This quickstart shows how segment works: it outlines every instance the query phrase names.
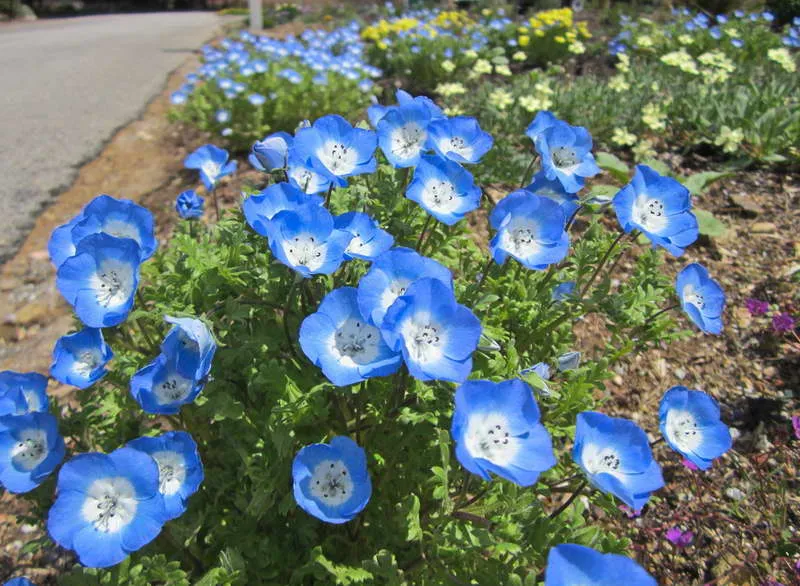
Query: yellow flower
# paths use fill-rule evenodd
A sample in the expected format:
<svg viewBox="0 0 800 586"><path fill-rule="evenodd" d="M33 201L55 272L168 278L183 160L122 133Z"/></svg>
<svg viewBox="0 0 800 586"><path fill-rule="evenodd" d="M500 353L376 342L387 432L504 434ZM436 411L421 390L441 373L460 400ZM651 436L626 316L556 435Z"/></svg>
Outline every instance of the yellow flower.
<svg viewBox="0 0 800 586"><path fill-rule="evenodd" d="M513 104L514 100L511 93L501 88L496 88L489 96L489 104L502 111Z"/></svg>
<svg viewBox="0 0 800 586"><path fill-rule="evenodd" d="M518 101L521 107L525 110L530 113L542 110L547 110L552 106L552 102L547 98L540 98L530 95L520 96Z"/></svg>
<svg viewBox="0 0 800 586"><path fill-rule="evenodd" d="M642 122L649 128L654 131L662 131L666 129L666 113L662 111L660 106L657 104L649 103L642 109Z"/></svg>
<svg viewBox="0 0 800 586"><path fill-rule="evenodd" d="M656 156L652 141L646 139L641 141L633 148L633 152L637 159L643 159L652 158Z"/></svg>
<svg viewBox="0 0 800 586"><path fill-rule="evenodd" d="M547 81L537 82L534 86L534 90L536 94L544 96L548 96L553 94L555 92L549 86Z"/></svg>
<svg viewBox="0 0 800 586"><path fill-rule="evenodd" d="M718 146L722 146L725 153L735 153L739 147L744 138L744 132L740 129L733 130L727 126L723 126L720 131L720 135L714 140L714 144Z"/></svg>
<svg viewBox="0 0 800 586"><path fill-rule="evenodd" d="M443 97L450 97L456 95L460 95L466 93L466 89L463 84L455 82L451 83L439 83L435 89L435 92Z"/></svg>
<svg viewBox="0 0 800 586"><path fill-rule="evenodd" d="M518 43L520 47L527 47L530 42L530 37L527 35L520 35L518 38Z"/></svg>
<svg viewBox="0 0 800 586"><path fill-rule="evenodd" d="M554 40L558 43L562 44L566 43L566 39L563 36L559 35L554 38Z"/></svg>
<svg viewBox="0 0 800 586"><path fill-rule="evenodd" d="M463 114L464 112L460 107L456 106L452 106L444 108L443 112L448 116L458 116Z"/></svg>
<svg viewBox="0 0 800 586"><path fill-rule="evenodd" d="M609 80L608 85L609 89L618 93L628 90L631 87L623 75L615 75Z"/></svg>
<svg viewBox="0 0 800 586"><path fill-rule="evenodd" d="M382 40L377 43L377 47L381 50L386 50L388 47L388 45Z"/></svg>
<svg viewBox="0 0 800 586"><path fill-rule="evenodd" d="M478 57L478 53L475 50L469 49L462 54L468 59L475 59Z"/></svg>
<svg viewBox="0 0 800 586"><path fill-rule="evenodd" d="M796 72L796 63L789 52L786 48L779 48L777 49L770 49L767 54L769 59L777 63L786 71L792 73Z"/></svg>
<svg viewBox="0 0 800 586"><path fill-rule="evenodd" d="M629 132L626 128L614 128L612 136L611 141L615 144L619 146L626 146L630 147L636 144L637 136Z"/></svg>
<svg viewBox="0 0 800 586"><path fill-rule="evenodd" d="M573 41L568 47L569 52L577 55L585 53L586 49L585 45L580 41Z"/></svg>
<svg viewBox="0 0 800 586"><path fill-rule="evenodd" d="M540 38L545 36L545 32L543 30L539 29L538 29L534 31L534 35L537 37L541 37Z"/></svg>
<svg viewBox="0 0 800 586"><path fill-rule="evenodd" d="M694 42L692 37L686 34L682 34L677 37L678 43L682 44L683 45L690 45Z"/></svg>
<svg viewBox="0 0 800 586"><path fill-rule="evenodd" d="M456 66L452 61L448 60L445 60L441 62L441 66L445 73L452 73L456 68Z"/></svg>
<svg viewBox="0 0 800 586"><path fill-rule="evenodd" d="M677 67L682 71L695 75L699 75L699 71L695 62L691 55L688 54L685 49L682 48L678 51L673 51L662 56L660 60L667 65Z"/></svg>
<svg viewBox="0 0 800 586"><path fill-rule="evenodd" d="M526 53L522 51L517 51L512 55L512 59L516 61L525 61L527 57Z"/></svg>
<svg viewBox="0 0 800 586"><path fill-rule="evenodd" d="M641 35L634 39L635 44L639 46L640 48L645 49L652 48L654 44L653 39L648 35Z"/></svg>
<svg viewBox="0 0 800 586"><path fill-rule="evenodd" d="M616 67L620 72L625 73L630 72L630 58L627 53L617 53L618 62Z"/></svg>
<svg viewBox="0 0 800 586"><path fill-rule="evenodd" d="M490 9L486 8L485 8L481 10L481 14L485 17L491 16L492 12Z"/></svg>
<svg viewBox="0 0 800 586"><path fill-rule="evenodd" d="M513 74L512 73L508 66L504 64L499 64L501 65L495 65L495 72L500 75L505 76L510 76Z"/></svg>
<svg viewBox="0 0 800 586"><path fill-rule="evenodd" d="M478 75L484 74L488 74L492 72L492 66L490 62L484 59L478 59L475 63L473 67L473 71Z"/></svg>
<svg viewBox="0 0 800 586"><path fill-rule="evenodd" d="M527 27L521 26L517 28L517 32L520 34L526 34L530 31L529 30Z"/></svg>

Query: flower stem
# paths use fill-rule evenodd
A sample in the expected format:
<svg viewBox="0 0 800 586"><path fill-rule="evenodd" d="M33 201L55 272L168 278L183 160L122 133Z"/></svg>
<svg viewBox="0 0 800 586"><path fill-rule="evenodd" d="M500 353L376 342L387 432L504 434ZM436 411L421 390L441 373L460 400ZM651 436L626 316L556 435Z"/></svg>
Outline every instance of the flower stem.
<svg viewBox="0 0 800 586"><path fill-rule="evenodd" d="M420 252L426 232L434 216L428 215L426 220L421 231L419 238L415 247L416 252Z"/></svg>
<svg viewBox="0 0 800 586"><path fill-rule="evenodd" d="M298 280L294 279L288 293L286 303L283 309L283 326L285 335L291 355L296 359L299 359L295 349L293 341L290 332L288 320L291 306L293 299L293 295L297 287Z"/></svg>
<svg viewBox="0 0 800 586"><path fill-rule="evenodd" d="M481 290L491 268L494 261L494 259L490 256L487 262L483 267L480 273L480 279L473 293L473 300L476 301L478 295Z"/></svg>
<svg viewBox="0 0 800 586"><path fill-rule="evenodd" d="M527 182L529 176L535 164L539 157L538 155L534 155L531 160L528 166L525 170L521 179L520 186L518 187L523 188Z"/></svg>
<svg viewBox="0 0 800 586"><path fill-rule="evenodd" d="M219 222L221 217L221 214L218 199L216 188L216 187L212 190L212 197L215 209L217 222Z"/></svg>
<svg viewBox="0 0 800 586"><path fill-rule="evenodd" d="M675 303L660 310L649 317L641 327L645 328L651 324L657 317L676 308L680 307L680 303Z"/></svg>
<svg viewBox="0 0 800 586"><path fill-rule="evenodd" d="M334 187L333 182L331 182L325 198L325 207L328 208L330 207L330 203L331 197Z"/></svg>
<svg viewBox="0 0 800 586"><path fill-rule="evenodd" d="M586 284L579 293L577 298L582 299L596 279L608 259L619 243L626 235L627 233L621 232L609 247Z"/></svg>
<svg viewBox="0 0 800 586"><path fill-rule="evenodd" d="M557 517L572 504L572 503L580 494L587 485L586 479L583 479L573 493L560 507L550 514L548 518L552 520Z"/></svg>

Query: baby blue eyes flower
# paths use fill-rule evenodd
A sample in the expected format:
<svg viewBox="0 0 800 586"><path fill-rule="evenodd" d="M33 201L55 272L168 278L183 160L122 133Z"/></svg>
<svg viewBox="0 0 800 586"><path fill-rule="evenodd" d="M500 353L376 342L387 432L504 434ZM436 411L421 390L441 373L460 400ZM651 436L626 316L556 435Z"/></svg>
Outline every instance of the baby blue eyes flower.
<svg viewBox="0 0 800 586"><path fill-rule="evenodd" d="M630 420L610 417L598 412L583 412L578 415L573 452L573 459L585 472L590 482L600 490L614 495L634 510L640 510L647 502L651 493L663 487L664 483L660 466L653 458L647 436L643 430Z"/></svg>
<svg viewBox="0 0 800 586"><path fill-rule="evenodd" d="M161 348L162 353L170 358L174 358L176 362L176 369L185 376L190 378L199 383L203 383L208 377L217 347L211 332L204 322L195 318L165 316L165 321L173 325L162 343Z"/></svg>
<svg viewBox="0 0 800 586"><path fill-rule="evenodd" d="M180 91L176 91L171 94L170 100L173 105L182 105L187 101L188 97L185 93Z"/></svg>
<svg viewBox="0 0 800 586"><path fill-rule="evenodd" d="M302 158L290 149L287 166L287 173L290 183L307 194L317 194L328 190L331 185L331 180L328 174L319 162L312 158Z"/></svg>
<svg viewBox="0 0 800 586"><path fill-rule="evenodd" d="M253 167L261 171L268 172L278 169L283 169L287 166L289 150L293 146L294 139L291 135L285 132L276 132L266 137L261 141L256 141L253 145L248 160Z"/></svg>
<svg viewBox="0 0 800 586"><path fill-rule="evenodd" d="M725 304L725 295L719 284L709 277L707 269L697 263L692 263L681 270L677 277L676 291L683 309L692 322L704 332L719 335L722 330L722 315Z"/></svg>
<svg viewBox="0 0 800 586"><path fill-rule="evenodd" d="M230 111L222 109L216 111L215 118L219 124L224 124L230 121L231 116Z"/></svg>
<svg viewBox="0 0 800 586"><path fill-rule="evenodd" d="M107 374L105 366L113 357L113 352L103 339L102 330L95 328L86 328L78 332L63 336L56 342L53 352L53 362L50 368L50 372L52 377L62 383L71 385L81 389L87 388Z"/></svg>
<svg viewBox="0 0 800 586"><path fill-rule="evenodd" d="M564 211L565 218L570 219L577 210L579 206L579 198L574 193L570 193L566 191L560 181L556 180L549 180L543 171L539 171L534 177L531 183L523 189L534 194L550 198L558 203Z"/></svg>
<svg viewBox="0 0 800 586"><path fill-rule="evenodd" d="M414 170L413 179L406 192L406 197L416 202L438 220L448 225L453 225L463 218L467 213L477 208L480 204L481 190L474 182L473 176L459 164L435 155L424 155Z"/></svg>
<svg viewBox="0 0 800 586"><path fill-rule="evenodd" d="M543 110L537 113L533 120L526 129L525 133L532 141L537 150L539 150L539 144L543 139L545 130L555 125L559 120L551 112Z"/></svg>
<svg viewBox="0 0 800 586"><path fill-rule="evenodd" d="M638 228L650 239L654 247L661 246L676 257L681 255L686 247L693 243L698 237L698 223L691 209L690 191L676 180L661 175L647 165L637 165L633 180L618 192L612 202L614 208L621 226L626 233Z"/></svg>
<svg viewBox="0 0 800 586"><path fill-rule="evenodd" d="M297 454L292 464L293 491L296 502L305 512L326 523L341 524L351 520L365 508L371 496L372 488L367 466L366 455L363 449L348 437L338 436L331 439L329 444L311 444L301 449Z"/></svg>
<svg viewBox="0 0 800 586"><path fill-rule="evenodd" d="M715 400L706 393L681 386L675 386L668 390L662 398L659 410L660 430L670 447L679 453L702 470L710 468L714 459L721 456L731 448L732 440L729 428L721 421L719 408Z"/></svg>
<svg viewBox="0 0 800 586"><path fill-rule="evenodd" d="M334 228L348 232L352 235L352 239L345 251L344 255L346 259L352 259L373 260L391 248L394 242L392 235L380 228L378 222L365 213L357 212L348 212L334 218Z"/></svg>
<svg viewBox="0 0 800 586"><path fill-rule="evenodd" d="M263 105L266 101L266 97L260 94L255 93L249 95L247 99L253 106L258 106Z"/></svg>
<svg viewBox="0 0 800 586"><path fill-rule="evenodd" d="M278 260L304 277L309 277L315 274L329 274L335 271L344 260L344 253L353 237L348 231L335 229L333 216L323 207L310 202L291 210L283 211L274 216L270 223L269 243L273 254Z"/></svg>
<svg viewBox="0 0 800 586"><path fill-rule="evenodd" d="M378 104L369 107L367 113L371 125L376 128L381 119L389 113L402 107L413 106L421 106L428 112L430 120L446 118L441 109L429 98L425 96L412 96L408 93L402 90L397 90L396 95L397 105L391 106L385 106Z"/></svg>
<svg viewBox="0 0 800 586"><path fill-rule="evenodd" d="M9 415L22 415L27 413L47 411L49 403L46 392L47 384L47 377L37 373L20 373L12 371L1 371L0 376L0 416Z"/></svg>
<svg viewBox="0 0 800 586"><path fill-rule="evenodd" d="M490 242L490 249L494 259L499 264L503 264L510 255L527 268L541 270L562 260L567 254L569 247L569 238L565 228L565 215L562 207L552 199L522 190L517 190L501 200L492 211L489 218L490 224L497 232Z"/></svg>
<svg viewBox="0 0 800 586"><path fill-rule="evenodd" d="M184 167L191 169L197 169L204 184L207 190L212 191L219 180L235 171L237 167L236 161L228 161L229 157L229 153L225 150L211 144L207 144L200 147L184 159Z"/></svg>
<svg viewBox="0 0 800 586"><path fill-rule="evenodd" d="M200 196L193 190L188 190L181 193L176 199L175 207L178 214L182 219L192 219L201 217L204 209L204 198Z"/></svg>
<svg viewBox="0 0 800 586"><path fill-rule="evenodd" d="M242 203L242 209L247 222L258 234L269 238L271 221L279 212L287 210L294 210L306 204L322 205L324 201L322 197L315 195L308 195L293 185L284 182L270 185L259 193L250 196Z"/></svg>
<svg viewBox="0 0 800 586"><path fill-rule="evenodd" d="M57 497L48 514L47 527L51 538L62 547L75 551L81 564L88 567L107 567L120 563L130 554L153 540L160 532L166 517L164 502L159 493L159 471L155 460L147 454L128 447L123 447L109 454L93 453L78 455L66 463L59 472L57 486Z"/></svg>
<svg viewBox="0 0 800 586"><path fill-rule="evenodd" d="M20 415L9 415L0 417L0 486L12 493L25 493L39 486L63 459L65 452L65 444L58 432L57 420L52 414L41 412L34 412Z"/></svg>
<svg viewBox="0 0 800 586"><path fill-rule="evenodd" d="M530 486L535 484L540 474L556 464L550 436L540 421L540 413L531 389L527 384L517 379L497 383L481 380L464 382L457 390L451 432L456 444L456 455L459 461L466 469L488 481L492 479L490 472L521 486Z"/></svg>
<svg viewBox="0 0 800 586"><path fill-rule="evenodd" d="M204 479L204 472L197 445L188 433L181 431L171 431L156 437L140 437L130 442L125 446L147 454L154 459L158 467L159 493L163 499L165 510L165 521L180 517L186 509L189 497L197 492Z"/></svg>
<svg viewBox="0 0 800 586"><path fill-rule="evenodd" d="M407 105L391 109L379 120L376 126L378 142L388 161L395 167L400 168L413 167L419 163L420 157L425 149L428 138L428 133L427 129L431 119L430 111L421 104L412 103Z"/></svg>
<svg viewBox="0 0 800 586"><path fill-rule="evenodd" d="M627 586L658 586L657 581L632 559L618 554L604 554L588 547L575 544L561 544L551 549L548 555L544 586L574 586L578 584L588 586L608 586L625 584Z"/></svg>
<svg viewBox="0 0 800 586"><path fill-rule="evenodd" d="M140 249L134 240L117 238L101 233L88 236L80 241L76 249L76 254L65 261L57 270L57 287L66 300L73 308L77 316L85 325L97 328L114 326L124 322L133 305L134 294L138 284L139 274Z"/></svg>
<svg viewBox="0 0 800 586"><path fill-rule="evenodd" d="M17 577L9 580L10 581L5 582L3 586L35 586L28 578L24 577Z"/></svg>
<svg viewBox="0 0 800 586"><path fill-rule="evenodd" d="M433 120L428 127L428 146L433 149L441 156L459 163L477 163L494 146L492 137L481 129L476 119L471 117L454 117L445 119Z"/></svg>
<svg viewBox="0 0 800 586"><path fill-rule="evenodd" d="M334 184L343 187L348 186L345 177L374 172L376 168L374 153L377 145L377 137L373 131L355 128L345 119L337 115L327 115L316 120L310 128L301 129L296 133L293 149L302 161L312 158L320 164L319 170L323 171Z"/></svg>
<svg viewBox="0 0 800 586"><path fill-rule="evenodd" d="M567 192L576 193L583 187L585 178L594 176L602 171L597 165L591 152L592 146L592 140L589 133L585 128L572 126L560 120L555 120L552 125L544 129L534 142L541 158L543 171L547 179L559 181Z"/></svg>
<svg viewBox="0 0 800 586"><path fill-rule="evenodd" d="M452 290L452 275L448 269L436 261L422 256L413 250L403 247L397 247L385 252L375 260L366 275L358 283L358 304L362 315L373 325L381 327L386 312L399 296L405 294L412 283L419 279L427 277L438 279Z"/></svg>
<svg viewBox="0 0 800 586"><path fill-rule="evenodd" d="M153 414L176 414L184 404L191 403L197 396L203 388L203 382L195 380L193 376L187 374L179 368L179 354L166 355L162 353L149 364L135 373L130 380L130 390L133 397L145 412Z"/></svg>
<svg viewBox="0 0 800 586"><path fill-rule="evenodd" d="M300 84L303 80L302 75L295 70L291 69L285 69L277 73L278 76L283 78L293 84Z"/></svg>
<svg viewBox="0 0 800 586"><path fill-rule="evenodd" d="M443 380L462 383L472 370L472 354L477 347L481 332L481 325L476 316L466 307L457 303L451 287L434 278L423 278L416 281L392 303L384 317L381 331L389 347L402 353L410 374L420 380Z"/></svg>
<svg viewBox="0 0 800 586"><path fill-rule="evenodd" d="M558 285L554 288L551 294L551 298L553 301L560 302L565 300L569 298L573 293L577 284L573 281L568 281L570 282L565 282Z"/></svg>
<svg viewBox="0 0 800 586"><path fill-rule="evenodd" d="M368 323L362 316L358 308L356 288L344 287L334 290L325 297L316 312L306 317L300 328L299 339L302 350L313 363L321 368L328 379L337 386L347 386L375 376L385 376L396 372L402 362L400 354L390 349L383 340L379 329Z"/></svg>

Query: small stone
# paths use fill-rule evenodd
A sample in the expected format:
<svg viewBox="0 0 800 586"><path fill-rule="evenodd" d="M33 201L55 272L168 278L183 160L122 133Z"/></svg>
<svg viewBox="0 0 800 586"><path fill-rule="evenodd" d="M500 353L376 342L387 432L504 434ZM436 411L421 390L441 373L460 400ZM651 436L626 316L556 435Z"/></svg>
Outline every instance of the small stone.
<svg viewBox="0 0 800 586"><path fill-rule="evenodd" d="M773 233L776 231L776 227L774 223L770 222L756 222L750 226L750 231L753 233L760 234Z"/></svg>
<svg viewBox="0 0 800 586"><path fill-rule="evenodd" d="M749 197L745 195L740 195L731 195L730 198L734 205L754 216L763 213L763 208Z"/></svg>
<svg viewBox="0 0 800 586"><path fill-rule="evenodd" d="M687 374L686 370L680 367L679 367L674 370L674 374L678 379L683 380L687 375Z"/></svg>
<svg viewBox="0 0 800 586"><path fill-rule="evenodd" d="M746 496L739 488L732 487L725 490L725 495L731 499L737 501L742 499Z"/></svg>

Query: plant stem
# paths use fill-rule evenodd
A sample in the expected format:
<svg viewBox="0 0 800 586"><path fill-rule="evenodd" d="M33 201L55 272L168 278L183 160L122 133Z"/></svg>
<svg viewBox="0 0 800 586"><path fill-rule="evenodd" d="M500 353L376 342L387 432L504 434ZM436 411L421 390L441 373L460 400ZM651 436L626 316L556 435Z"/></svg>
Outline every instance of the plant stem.
<svg viewBox="0 0 800 586"><path fill-rule="evenodd" d="M219 222L221 217L221 214L218 199L216 188L216 187L212 190L212 197L215 209L217 222Z"/></svg>
<svg viewBox="0 0 800 586"><path fill-rule="evenodd" d="M578 295L578 299L582 299L596 279L603 267L618 244L626 236L625 232L621 232L612 243L598 264L586 285L582 288Z"/></svg>
<svg viewBox="0 0 800 586"><path fill-rule="evenodd" d="M155 345L153 341L150 337L141 321L137 318L135 322L141 333L145 341L149 348L153 348ZM141 290L137 289L136 294L137 299L142 309L144 309L145 305L145 301L141 292Z"/></svg>
<svg viewBox="0 0 800 586"><path fill-rule="evenodd" d="M329 209L330 205L331 196L334 188L333 182L331 182L325 198L325 207Z"/></svg>
<svg viewBox="0 0 800 586"><path fill-rule="evenodd" d="M575 500L580 494L587 485L586 479L583 479L573 493L557 510L550 514L548 518L552 520L560 515Z"/></svg>
<svg viewBox="0 0 800 586"><path fill-rule="evenodd" d="M415 249L418 253L420 250L427 230L434 216L428 215L426 220L421 231L419 238L416 244Z"/></svg>
<svg viewBox="0 0 800 586"><path fill-rule="evenodd" d="M522 177L519 188L523 188L528 180L528 177L534 166L539 157L538 155L534 155L531 160L528 166L525 170Z"/></svg>
<svg viewBox="0 0 800 586"><path fill-rule="evenodd" d="M569 219L565 227L565 232L569 232L577 217L577 216L584 205L584 204L580 203L575 211Z"/></svg>
<svg viewBox="0 0 800 586"><path fill-rule="evenodd" d="M482 269L480 273L481 275L480 279L473 294L473 300L477 300L477 296L482 288L494 261L494 259L490 256L487 262Z"/></svg>
<svg viewBox="0 0 800 586"><path fill-rule="evenodd" d="M680 307L680 303L676 303L660 310L649 317L641 327L645 328L651 324L653 320L659 316L676 308Z"/></svg>
<svg viewBox="0 0 800 586"><path fill-rule="evenodd" d="M293 280L289 291L287 295L286 303L283 309L283 326L285 335L291 355L296 359L300 359L299 358L294 347L294 343L291 337L288 321L291 304L293 300L293 295L297 287L297 280Z"/></svg>

